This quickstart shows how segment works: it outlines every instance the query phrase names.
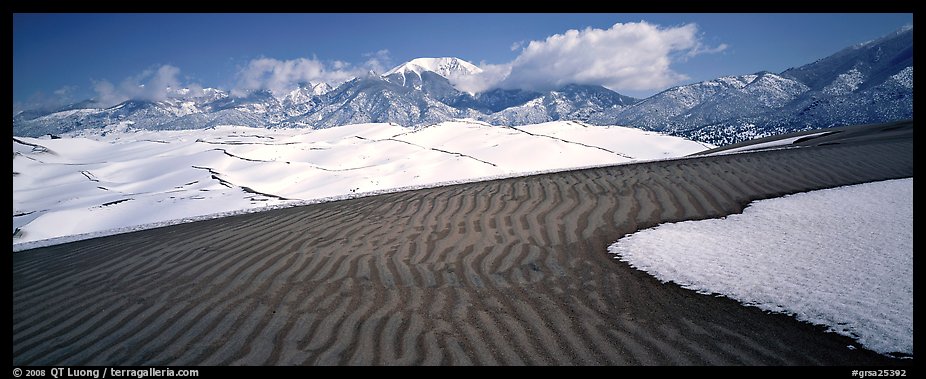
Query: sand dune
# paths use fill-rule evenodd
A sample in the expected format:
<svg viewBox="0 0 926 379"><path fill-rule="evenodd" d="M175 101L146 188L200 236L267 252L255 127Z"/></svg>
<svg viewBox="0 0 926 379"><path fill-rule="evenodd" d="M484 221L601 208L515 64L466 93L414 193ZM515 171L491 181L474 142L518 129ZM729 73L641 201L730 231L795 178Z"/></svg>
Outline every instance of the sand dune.
<svg viewBox="0 0 926 379"><path fill-rule="evenodd" d="M908 138L833 142L820 146L635 164L426 189L230 217L76 242L13 254L13 364L72 365L99 364L150 365L248 365L431 364L530 365L695 364L848 365L905 363L864 351L845 348L853 341L781 315L770 315L728 299L706 296L659 282L608 255L607 246L622 235L663 222L714 217L740 211L751 200L840 185L912 176L912 126Z"/></svg>

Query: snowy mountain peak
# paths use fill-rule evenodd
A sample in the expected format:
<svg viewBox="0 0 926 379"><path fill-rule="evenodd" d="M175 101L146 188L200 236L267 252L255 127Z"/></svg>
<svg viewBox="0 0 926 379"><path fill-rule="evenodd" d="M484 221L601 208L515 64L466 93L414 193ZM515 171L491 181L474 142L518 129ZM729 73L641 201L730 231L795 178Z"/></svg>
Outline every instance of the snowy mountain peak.
<svg viewBox="0 0 926 379"><path fill-rule="evenodd" d="M872 45L876 45L884 42L888 40L902 36L913 29L913 25L905 25L884 36L879 37L874 39L859 43L858 43L845 49L848 50L856 50L864 48Z"/></svg>
<svg viewBox="0 0 926 379"><path fill-rule="evenodd" d="M203 88L199 87L195 88L173 88L169 86L165 88L168 98L187 99L193 99L212 98L224 96L224 92L215 88Z"/></svg>
<svg viewBox="0 0 926 379"><path fill-rule="evenodd" d="M409 73L415 73L420 77L423 72L428 71L436 73L441 76L448 79L475 74L482 72L480 68L467 61L458 58L450 57L442 57L440 58L417 58L402 64L386 72L384 76L400 73L404 74Z"/></svg>
<svg viewBox="0 0 926 379"><path fill-rule="evenodd" d="M322 95L326 93L332 91L333 87L327 83L322 82L313 86L312 91L314 95Z"/></svg>
<svg viewBox="0 0 926 379"><path fill-rule="evenodd" d="M332 90L332 87L328 84L323 82L317 83L307 82L303 82L296 88L288 93L284 94L281 99L285 101L287 100L293 103L299 104L308 102L314 96L320 96Z"/></svg>

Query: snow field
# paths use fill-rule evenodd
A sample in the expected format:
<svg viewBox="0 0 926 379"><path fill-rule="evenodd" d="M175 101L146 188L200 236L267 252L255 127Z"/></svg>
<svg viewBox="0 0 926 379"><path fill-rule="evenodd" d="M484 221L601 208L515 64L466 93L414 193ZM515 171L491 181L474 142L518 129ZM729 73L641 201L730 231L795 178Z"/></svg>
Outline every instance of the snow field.
<svg viewBox="0 0 926 379"><path fill-rule="evenodd" d="M289 206L399 190L568 169L683 156L712 147L697 142L624 127L598 127L569 122L557 122L509 128L468 121L456 121L411 129L392 124L359 124L326 129L269 129L229 126L201 130L153 131L132 129L127 125L116 125L104 131L82 131L57 139L15 137L13 144L13 251L122 232L275 207Z"/></svg>
<svg viewBox="0 0 926 379"><path fill-rule="evenodd" d="M851 337L869 349L884 354L913 356L913 178L863 184L809 192L754 202L741 213L718 219L669 223L628 235L610 246L609 251L632 266L649 273L664 282L674 282L686 288L709 294L719 294L768 311L790 314L800 320L826 326L830 331Z"/></svg>

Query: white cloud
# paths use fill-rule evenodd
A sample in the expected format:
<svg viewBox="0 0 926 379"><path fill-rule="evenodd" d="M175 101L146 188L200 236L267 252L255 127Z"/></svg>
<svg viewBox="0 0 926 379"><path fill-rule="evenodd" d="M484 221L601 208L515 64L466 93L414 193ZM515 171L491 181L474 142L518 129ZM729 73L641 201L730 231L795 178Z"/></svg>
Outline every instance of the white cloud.
<svg viewBox="0 0 926 379"><path fill-rule="evenodd" d="M186 86L189 90L188 96L193 97L199 97L204 95L204 90L203 86L197 83L193 83Z"/></svg>
<svg viewBox="0 0 926 379"><path fill-rule="evenodd" d="M672 64L698 55L716 53L725 50L728 45L706 46L700 41L696 24L664 27L643 21L636 23L618 23L607 29L587 28L583 30L571 30L536 41L516 41L511 46L512 51L521 51L513 61L501 64L479 64L483 71L475 75L453 78L452 82L459 89L473 94L493 88L515 88L539 90L552 89L568 84L598 84L617 91L643 91L663 88L687 79L686 75L672 70ZM232 91L233 95L240 96L256 90L269 90L278 96L289 92L302 82L325 83L334 86L372 71L382 73L392 66L389 50L384 50L363 54L364 63L354 64L342 61L322 61L314 57L283 60L268 58L253 59L237 73L237 81ZM92 82L98 100L105 105L113 105L128 99L162 100L173 96L169 89L190 88L192 94L202 93L202 86L195 83L182 83L178 78L180 69L170 65L164 65L125 79L117 85L105 80ZM62 89L58 96L69 94L70 89Z"/></svg>
<svg viewBox="0 0 926 379"><path fill-rule="evenodd" d="M269 90L278 96L289 92L297 87L300 82L309 82L316 84L323 82L333 86L362 75L371 70L382 73L390 62L389 50L381 50L376 52L364 54L367 59L362 66L354 66L349 63L341 61L324 62L315 58L300 58L289 60L279 60L271 58L261 58L251 60L246 67L237 73L238 81L231 93L239 97L254 90Z"/></svg>
<svg viewBox="0 0 926 379"><path fill-rule="evenodd" d="M75 94L79 88L75 86L67 85L55 90L49 95L41 91L37 91L24 102L13 102L13 114L26 110L35 110L50 111L75 102Z"/></svg>
<svg viewBox="0 0 926 379"><path fill-rule="evenodd" d="M687 50L686 57L692 57L703 54L712 54L721 52L727 49L728 45L722 42L720 45L713 47L709 47L699 44L694 48Z"/></svg>
<svg viewBox="0 0 926 379"><path fill-rule="evenodd" d="M387 71L392 67L392 61L390 55L389 50L383 49L376 52L364 54L364 58L368 58L364 65L369 69L377 73L383 73Z"/></svg>
<svg viewBox="0 0 926 379"><path fill-rule="evenodd" d="M63 98L67 98L71 97L73 93L77 90L77 86L68 86L66 85L54 91L53 90L53 94L59 97Z"/></svg>
<svg viewBox="0 0 926 379"><path fill-rule="evenodd" d="M512 66L509 64L487 64L483 62L478 65L482 70L481 72L474 74L453 77L449 79L451 83L456 89L473 94L482 92L493 88L499 83L509 76Z"/></svg>
<svg viewBox="0 0 926 379"><path fill-rule="evenodd" d="M168 65L163 65L153 72L146 72L129 83L123 82L124 88L141 88L135 97L143 99L156 101L166 99L169 95L169 89L180 89L180 83L176 76L179 74L179 68ZM147 83L142 82L147 79ZM136 81L139 85L135 85Z"/></svg>
<svg viewBox="0 0 926 379"><path fill-rule="evenodd" d="M109 106L117 104L130 98L124 94L118 92L113 84L106 80L102 80L100 81L94 81L93 86L94 91L97 93L97 101L105 106Z"/></svg>
<svg viewBox="0 0 926 379"><path fill-rule="evenodd" d="M117 86L107 80L93 81L93 87L99 102L106 106L114 105L129 99L160 101L175 96L175 90L182 88L191 88L194 93L202 93L202 86L195 83L183 85L178 78L181 69L170 65L163 65L154 69L148 69L137 75L126 78Z"/></svg>
<svg viewBox="0 0 926 379"><path fill-rule="evenodd" d="M539 90L550 89L573 83L602 85L617 91L635 91L660 89L687 79L684 74L674 71L671 67L672 62L703 54L715 53L727 49L725 43L715 47L704 46L699 39L697 26L693 24L671 27L663 27L642 21L638 23L618 23L607 29L587 28L583 30L569 30L562 34L555 34L541 41L531 41L512 62L494 67L494 73L475 78L462 86L469 89L477 88L486 89L494 87L532 89ZM519 48L521 44L517 42L511 48ZM506 76L498 75L507 71Z"/></svg>

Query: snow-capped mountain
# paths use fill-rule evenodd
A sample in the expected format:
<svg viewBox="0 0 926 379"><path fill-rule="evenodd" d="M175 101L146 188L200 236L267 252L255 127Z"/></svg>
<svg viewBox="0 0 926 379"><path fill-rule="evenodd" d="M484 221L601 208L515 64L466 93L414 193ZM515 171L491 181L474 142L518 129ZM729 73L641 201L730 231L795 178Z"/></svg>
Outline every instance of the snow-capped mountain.
<svg viewBox="0 0 926 379"><path fill-rule="evenodd" d="M402 64L386 72L383 76L387 77L394 74L399 74L406 77L412 74L419 76L426 72L434 73L449 80L453 80L462 77L481 73L482 69L469 62L458 58L450 57L442 57L440 58L417 58Z"/></svg>
<svg viewBox="0 0 926 379"><path fill-rule="evenodd" d="M426 125L461 117L461 112L429 96L422 91L396 84L377 75L370 75L362 78L356 78L327 93L320 100L322 104L312 111L286 120L281 125L323 128L362 123L388 122L403 125Z"/></svg>
<svg viewBox="0 0 926 379"><path fill-rule="evenodd" d="M846 48L832 55L809 64L784 71L781 75L800 81L815 90L822 90L840 82L856 82L856 89L864 90L883 82L905 68L913 65L913 33L912 28L904 28L884 37L871 41Z"/></svg>
<svg viewBox="0 0 926 379"><path fill-rule="evenodd" d="M718 79L671 88L644 100L617 113L600 113L592 119L592 123L630 125L650 130L656 130L720 145L776 134L842 125L884 122L913 118L912 55L912 29L903 29L879 39L847 48L815 62L776 74L766 72Z"/></svg>
<svg viewBox="0 0 926 379"><path fill-rule="evenodd" d="M594 122L599 123L620 123L648 129L674 133L683 132L694 126L718 123L743 116L744 112L759 113L779 109L809 90L807 86L795 80L786 78L769 72L762 72L754 74L737 76L727 76L708 81L671 88L644 100L633 106L616 113L596 115Z"/></svg>
<svg viewBox="0 0 926 379"><path fill-rule="evenodd" d="M124 123L136 128L156 130L196 129L224 125L238 125L256 127L278 126L324 128L358 123L389 122L405 126L428 125L455 119L465 118L509 125L523 125L556 120L589 120L591 115L606 109L615 109L634 103L636 99L624 96L600 86L568 85L560 89L544 93L524 90L495 89L474 95L456 89L449 79L480 73L480 68L458 58L419 58L398 66L383 75L370 74L350 80L333 89L325 83L302 83L291 92L281 95L265 90L251 92L243 96L235 96L217 89L207 89L198 97L182 91L163 101L130 100L109 108L58 109L52 112L22 112L14 117L14 134L24 136L64 133L84 129L102 129L109 125Z"/></svg>
<svg viewBox="0 0 926 379"><path fill-rule="evenodd" d="M575 120L587 122L593 121L593 116L605 112L617 112L629 105L636 103L638 99L622 95L601 86L571 84L556 90L542 94L522 104L513 106L495 112L484 119L494 124L506 124L519 125L543 122L551 120Z"/></svg>
<svg viewBox="0 0 926 379"><path fill-rule="evenodd" d="M331 91L332 87L326 83L301 83L298 87L285 95L280 99L280 103L286 116L291 117L298 116L309 112L322 103L319 97Z"/></svg>
<svg viewBox="0 0 926 379"><path fill-rule="evenodd" d="M469 95L457 89L451 82L451 78L458 78L480 72L481 70L469 63L456 58L418 58L398 66L382 75L382 79L392 84L418 91L431 98L447 105L454 106L457 99L469 97Z"/></svg>
<svg viewBox="0 0 926 379"><path fill-rule="evenodd" d="M778 73L767 72L730 76L671 88L643 100L626 97L602 86L571 85L545 92L516 89L493 89L472 95L453 86L455 81L481 72L480 68L459 58L418 58L399 65L382 75L373 73L347 81L334 88L325 83L302 83L291 92L275 96L270 91L255 91L239 97L215 88L196 91L177 89L167 100L130 100L109 108L87 101L52 110L34 110L21 112L13 116L14 136L38 136L121 124L144 129L193 129L224 125L260 127L289 126L324 128L358 123L389 122L411 127L464 118L500 125L522 125L559 120L575 120L600 125L623 125L658 131L720 145L780 133L840 125L882 122L912 118L912 27L876 40L850 47L815 62Z"/></svg>

